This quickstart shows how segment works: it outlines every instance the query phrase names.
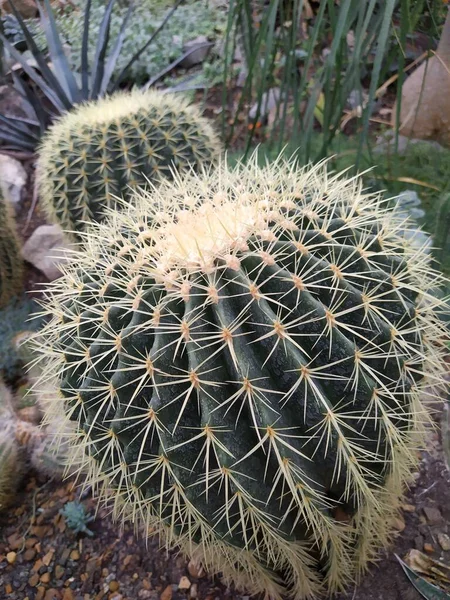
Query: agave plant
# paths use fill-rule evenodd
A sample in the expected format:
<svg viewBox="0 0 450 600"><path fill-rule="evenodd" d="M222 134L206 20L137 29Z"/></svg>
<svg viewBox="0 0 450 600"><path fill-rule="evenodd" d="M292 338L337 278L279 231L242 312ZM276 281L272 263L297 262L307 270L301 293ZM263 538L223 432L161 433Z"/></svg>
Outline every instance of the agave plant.
<svg viewBox="0 0 450 600"><path fill-rule="evenodd" d="M39 10L42 28L45 34L48 50L48 58L38 46L35 37L15 6L13 0L8 0L30 52L36 64L35 69L0 30L0 41L13 59L19 63L27 79L11 71L11 76L14 88L26 102L30 118L19 118L0 114L0 143L9 149L29 152L33 152L40 140L41 136L55 118L69 110L74 106L88 100L95 100L117 90L124 81L130 68L160 32L183 0L177 0L160 25L131 58L115 79L113 75L124 39L126 28L133 9L133 4L129 5L118 35L110 47L110 29L112 12L116 0L109 0L99 29L94 60L90 65L88 59L91 0L86 1L82 30L81 61L81 71L77 72L72 69L65 53L63 43L49 0L43 0L43 6L37 3ZM159 79L159 75L152 78L152 83ZM175 62L179 62L185 58L185 54ZM166 68L161 76L167 72Z"/></svg>

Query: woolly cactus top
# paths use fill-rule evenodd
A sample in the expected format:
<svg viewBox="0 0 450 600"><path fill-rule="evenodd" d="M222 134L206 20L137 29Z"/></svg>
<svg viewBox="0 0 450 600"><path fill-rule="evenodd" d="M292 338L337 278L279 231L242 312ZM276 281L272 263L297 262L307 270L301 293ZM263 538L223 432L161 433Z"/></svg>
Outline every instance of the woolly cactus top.
<svg viewBox="0 0 450 600"><path fill-rule="evenodd" d="M303 169L280 160L261 170L255 158L231 171L225 166L174 180L133 198L133 202L88 231L86 246L48 294L47 309L52 318L36 344L48 362L46 377L58 377L63 398L50 402L48 411L63 409L79 430L73 438L72 468L86 467L95 491L113 500L116 517L133 519L200 560L209 571L219 571L242 587L274 597L306 598L321 590L335 591L357 576L390 534L389 526L415 459L427 413L421 401L427 373L437 385L443 380L440 341L445 328L438 319L439 303L430 292L442 282L425 252L399 233L408 226L376 195L365 194L358 179L347 180L328 174L323 164Z"/></svg>

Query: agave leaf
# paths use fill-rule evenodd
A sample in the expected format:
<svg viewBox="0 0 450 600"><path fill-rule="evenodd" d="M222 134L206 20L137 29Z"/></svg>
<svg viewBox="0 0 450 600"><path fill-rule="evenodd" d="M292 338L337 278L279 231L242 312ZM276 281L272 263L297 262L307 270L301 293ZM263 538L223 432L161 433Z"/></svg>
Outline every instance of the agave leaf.
<svg viewBox="0 0 450 600"><path fill-rule="evenodd" d="M100 94L100 90L103 79L105 64L105 58L108 46L112 11L115 0L109 0L99 29L98 38L94 63L92 67L93 81L91 90L89 95L90 99L96 99Z"/></svg>
<svg viewBox="0 0 450 600"><path fill-rule="evenodd" d="M450 595L434 585L419 576L403 561L402 561L397 554L396 557L403 569L409 580L418 592L427 600L450 600Z"/></svg>
<svg viewBox="0 0 450 600"><path fill-rule="evenodd" d="M14 73L12 73L12 77L14 84L14 86L18 93L22 95L27 101L28 107L33 114L39 125L41 133L42 135L44 133L48 125L50 118L50 116L45 109L40 98L36 94L31 86L23 84L22 80Z"/></svg>
<svg viewBox="0 0 450 600"><path fill-rule="evenodd" d="M144 45L140 47L128 62L122 69L115 81L112 91L113 92L117 90L125 75L133 64L150 45L157 36L163 29L171 17L180 5L184 0L178 0L173 7L166 16L161 24L150 37Z"/></svg>
<svg viewBox="0 0 450 600"><path fill-rule="evenodd" d="M144 89L148 89L151 87L164 76L169 73L179 64L187 57L198 50L205 47L210 47L215 44L212 42L205 42L205 43L195 47L187 51L182 55L173 61L166 67L153 77L145 84Z"/></svg>
<svg viewBox="0 0 450 600"><path fill-rule="evenodd" d="M125 30L134 7L133 3L130 3L129 7L123 21L118 35L112 51L109 56L105 69L100 89L100 95L104 95L107 91L122 47L125 36Z"/></svg>
<svg viewBox="0 0 450 600"><path fill-rule="evenodd" d="M10 117L0 114L0 121L8 127L12 133L14 132L25 139L36 142L39 141L39 137L33 134L29 126L32 122L15 117Z"/></svg>
<svg viewBox="0 0 450 600"><path fill-rule="evenodd" d="M22 68L43 91L50 101L62 111L69 110L72 106L63 89L60 85L57 79L49 67L42 52L38 48L31 33L11 0L8 0L11 7L24 35L27 45L39 67L42 77L37 76L36 72L30 68L27 62L22 56L9 42L2 34L1 39L14 59L21 64ZM37 77L32 77L34 73Z"/></svg>
<svg viewBox="0 0 450 600"><path fill-rule="evenodd" d="M11 55L21 66L23 70L37 86L41 89L43 93L48 99L60 112L71 109L71 105L58 83L58 88L61 90L62 98L56 89L36 72L34 68L30 66L20 53L16 50L4 36L0 34L0 38ZM50 70L46 64L47 69L51 74Z"/></svg>
<svg viewBox="0 0 450 600"><path fill-rule="evenodd" d="M87 0L85 10L83 30L82 44L81 53L81 76L82 82L81 91L83 99L88 99L89 95L89 71L88 58L89 36L90 8L91 10L91 0Z"/></svg>
<svg viewBox="0 0 450 600"><path fill-rule="evenodd" d="M46 37L49 49L50 56L54 71L58 80L63 88L66 95L72 104L78 103L82 100L80 91L77 85L72 71L64 51L51 6L49 0L44 0L45 8L45 12L40 3L37 3L42 24Z"/></svg>

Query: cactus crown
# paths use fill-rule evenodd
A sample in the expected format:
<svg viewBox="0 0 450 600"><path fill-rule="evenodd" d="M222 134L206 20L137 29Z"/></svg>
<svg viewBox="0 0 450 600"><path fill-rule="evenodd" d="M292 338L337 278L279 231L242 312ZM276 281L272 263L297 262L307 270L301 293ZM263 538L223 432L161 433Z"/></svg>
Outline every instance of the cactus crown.
<svg viewBox="0 0 450 600"><path fill-rule="evenodd" d="M20 248L12 207L8 201L2 198L0 192L0 308L6 306L12 298L21 292L23 283L23 263L20 252Z"/></svg>
<svg viewBox="0 0 450 600"><path fill-rule="evenodd" d="M114 207L118 197L130 198L130 191L147 184L147 180L156 181L172 177L172 168L181 171L214 162L218 154L220 145L217 137L208 121L203 117L198 109L176 96L153 91L137 91L122 93L80 106L60 119L47 133L40 150L37 170L41 201L50 219L61 224L63 228L74 232L75 237L86 228L87 222L100 220L104 217L105 209Z"/></svg>
<svg viewBox="0 0 450 600"><path fill-rule="evenodd" d="M389 527L411 469L427 415L421 396L426 372L437 383L442 382L439 303L430 292L442 279L432 268L425 252L400 235L406 224L376 196L363 193L359 180L328 175L324 164L304 169L280 160L260 170L255 156L248 166L229 171L226 166L169 182L134 198L131 205L90 230L84 251L48 293L47 310L52 319L37 340L36 348L49 361L45 377L58 376L62 396L49 404L48 412L63 410L78 427L72 439L72 471L84 467L99 497L112 499L116 517L140 522L147 531L159 532L169 545L177 544L211 571L218 571L250 591L301 599L323 590L333 592L357 576L389 536Z"/></svg>

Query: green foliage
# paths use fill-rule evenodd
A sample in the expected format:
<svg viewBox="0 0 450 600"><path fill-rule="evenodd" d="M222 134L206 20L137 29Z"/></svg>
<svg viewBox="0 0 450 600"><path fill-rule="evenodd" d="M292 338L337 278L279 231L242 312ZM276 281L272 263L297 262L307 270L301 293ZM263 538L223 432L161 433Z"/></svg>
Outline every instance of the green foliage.
<svg viewBox="0 0 450 600"><path fill-rule="evenodd" d="M404 220L377 195L366 194L359 181L330 175L322 165L305 168L280 161L259 169L256 156L247 166L231 171L223 164L209 172L166 182L148 194L137 194L127 208L92 228L87 246L77 254L56 288L47 292L46 308L51 321L37 337L35 346L48 364L46 377L57 376L65 404L58 396L48 405L48 412L63 408L67 422L75 424L69 461L72 470L87 469L87 482L102 500L110 499L117 519L129 519L201 562L208 572L221 572L227 581L273 598L309 598L321 592L332 593L359 576L380 547L390 542L391 526L418 454L428 416L421 398L429 381L444 386L443 338L447 330L437 316L443 304L430 292L443 281L424 250L411 242Z"/></svg>
<svg viewBox="0 0 450 600"><path fill-rule="evenodd" d="M145 187L149 182L156 183L165 178L172 178L175 171L179 173L191 169L197 170L214 162L218 154L220 145L217 137L209 123L194 106L190 106L180 97L152 91L142 92L136 91L127 94L120 93L103 100L80 107L63 118L49 131L41 146L38 164L38 179L42 203L49 217L60 224L64 230L72 232L77 239L91 221L98 221L104 218L106 209L115 208L118 198L129 199L133 191L140 187Z"/></svg>
<svg viewBox="0 0 450 600"><path fill-rule="evenodd" d="M64 517L68 526L76 533L84 533L91 537L95 534L86 526L96 518L88 513L87 512L85 506L79 502L68 502L60 512Z"/></svg>
<svg viewBox="0 0 450 600"><path fill-rule="evenodd" d="M24 376L24 363L14 343L15 339L24 329L37 330L42 323L42 319L38 318L33 318L33 314L37 312L39 307L33 300L25 297L21 297L7 305L7 306L0 310L0 376L3 376L8 382L15 383Z"/></svg>
<svg viewBox="0 0 450 600"><path fill-rule="evenodd" d="M0 310L17 295L21 293L23 288L23 261L20 252L20 248L19 241L16 230L16 226L12 207L9 202L3 199L0 191Z"/></svg>
<svg viewBox="0 0 450 600"><path fill-rule="evenodd" d="M277 154L291 138L302 139L301 163L319 159L330 154L330 145L341 130L343 119L351 109L355 109L354 118L350 120L350 127L356 129L355 137L360 151L370 143L369 127L379 88L393 73L399 73L396 98L400 98L404 78L403 70L411 56L408 47L414 28L424 26L435 35L442 24L443 11L430 10L425 23L425 9L431 5L430 0L388 0L384 2L353 0L315 2L315 15L307 19L304 0L293 0L287 3L282 0L274 0L263 10L259 1L260 10L254 10L255 2L251 0L231 0L226 36L225 47L229 51L239 46L243 54L247 75L235 114L242 114L246 107L256 102L259 116L264 112L264 94L269 88L278 87L280 99L272 113L273 123L266 133ZM223 70L223 134L228 142L234 139L234 127L228 128L226 109L229 103L228 90L234 79L232 64L233 52L225 52L226 59ZM319 126L322 134L322 144L314 149L312 142ZM245 148L247 155L252 144L255 129L251 128L247 136ZM359 167L359 154L356 161Z"/></svg>
<svg viewBox="0 0 450 600"><path fill-rule="evenodd" d="M156 39L140 56L130 68L128 77L136 84L142 84L156 76L175 60L183 55L183 45L201 35L213 39L224 30L226 19L225 12L215 7L214 3L196 0L181 4ZM128 61L155 31L169 11L171 3L148 0L140 0L130 19L124 39L121 53L117 61L114 73L118 75ZM81 40L79 34L80 11L85 3L77 1L75 11L71 7L56 18L63 37L71 46L70 62L75 72L80 70L80 54ZM91 42L89 50L89 56L94 54L94 42L100 27L103 8L103 2L97 0L93 2L91 17ZM116 37L127 8L116 5L111 18L111 35Z"/></svg>
<svg viewBox="0 0 450 600"><path fill-rule="evenodd" d="M27 25L12 3L14 15L26 42L29 53L21 54L10 40L0 30L0 40L12 59L18 62L27 78L19 77L14 71L10 74L13 85L28 103L28 113L34 117L30 119L15 118L0 114L0 141L9 148L16 150L34 152L41 136L56 117L89 100L95 100L117 90L130 69L143 51L155 40L182 0L178 0L149 38L124 65L118 75L114 75L123 44L126 28L132 12L132 4L123 14L112 43L111 21L115 0L109 0L98 20L98 30L95 36L91 35L90 23L92 0L87 0L83 5L82 15L77 15L76 26L80 54L77 70L71 67L55 17L49 0L43 0L43 5L37 3L40 12L42 28L48 49L48 58L42 48L42 36L34 34L33 27ZM29 52L37 66L37 69L30 65ZM95 51L90 53L92 42L95 46Z"/></svg>

